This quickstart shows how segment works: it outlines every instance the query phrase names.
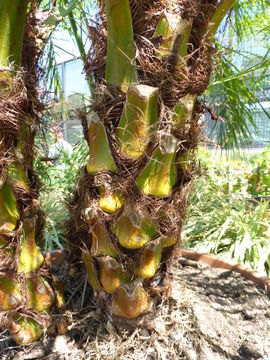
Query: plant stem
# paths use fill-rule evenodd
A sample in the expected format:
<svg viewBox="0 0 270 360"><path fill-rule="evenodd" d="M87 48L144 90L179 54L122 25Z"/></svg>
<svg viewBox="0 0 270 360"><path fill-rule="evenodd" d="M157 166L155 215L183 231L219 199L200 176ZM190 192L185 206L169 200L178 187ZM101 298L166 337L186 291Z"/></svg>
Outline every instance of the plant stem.
<svg viewBox="0 0 270 360"><path fill-rule="evenodd" d="M73 33L73 35L79 51L80 53L81 58L84 64L88 63L87 62L87 56L85 51L84 46L82 39L82 38L79 34L77 25L72 11L71 11L68 16ZM91 94L93 94L95 90L95 84L91 76L88 75L87 77L87 81Z"/></svg>
<svg viewBox="0 0 270 360"><path fill-rule="evenodd" d="M0 42L1 46L0 53L0 66L7 67L12 61L18 66L21 59L22 43L24 26L27 7L29 0L0 0Z"/></svg>

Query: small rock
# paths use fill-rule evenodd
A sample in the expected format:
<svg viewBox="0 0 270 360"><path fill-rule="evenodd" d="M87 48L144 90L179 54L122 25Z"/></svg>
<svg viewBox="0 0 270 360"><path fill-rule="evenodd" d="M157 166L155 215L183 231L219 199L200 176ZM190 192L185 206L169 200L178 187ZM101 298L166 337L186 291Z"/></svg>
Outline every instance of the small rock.
<svg viewBox="0 0 270 360"><path fill-rule="evenodd" d="M109 321L107 321L106 326L106 330L110 333L111 333L115 331L113 326L111 322Z"/></svg>
<svg viewBox="0 0 270 360"><path fill-rule="evenodd" d="M156 359L156 353L154 349L155 348L149 347L148 346L146 357L147 360L151 360Z"/></svg>
<svg viewBox="0 0 270 360"><path fill-rule="evenodd" d="M264 355L263 344L255 343L247 341L244 343L243 343L239 349L239 355L240 355L245 359L258 359L263 357Z"/></svg>
<svg viewBox="0 0 270 360"><path fill-rule="evenodd" d="M249 310L246 309L242 311L244 320L252 320L256 318L256 314L253 312Z"/></svg>
<svg viewBox="0 0 270 360"><path fill-rule="evenodd" d="M151 321L147 321L146 324L147 329L151 331L155 329L155 323L152 319Z"/></svg>
<svg viewBox="0 0 270 360"><path fill-rule="evenodd" d="M166 335L166 327L163 320L160 318L161 319L157 319L154 321L155 325L154 328L156 332L160 335Z"/></svg>
<svg viewBox="0 0 270 360"><path fill-rule="evenodd" d="M66 336L62 335L60 335L56 336L53 346L52 351L52 352L57 353L66 353L68 350L68 340Z"/></svg>
<svg viewBox="0 0 270 360"><path fill-rule="evenodd" d="M146 329L142 329L140 333L142 337L150 337L150 334L148 330Z"/></svg>

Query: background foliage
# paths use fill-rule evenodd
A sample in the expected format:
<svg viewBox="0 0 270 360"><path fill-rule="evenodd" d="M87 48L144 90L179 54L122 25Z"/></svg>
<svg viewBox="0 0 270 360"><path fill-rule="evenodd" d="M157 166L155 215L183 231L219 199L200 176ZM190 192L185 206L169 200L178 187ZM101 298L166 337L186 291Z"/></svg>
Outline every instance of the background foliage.
<svg viewBox="0 0 270 360"><path fill-rule="evenodd" d="M248 265L260 271L265 271L269 276L270 272L270 212L269 208L270 192L270 146L261 153L245 155L242 159L239 153L226 158L221 155L209 150L200 150L199 155L202 160L203 175L196 183L190 197L190 205L185 228L182 235L185 247L193 247L200 251L218 254L228 259L232 259L240 263Z"/></svg>
<svg viewBox="0 0 270 360"><path fill-rule="evenodd" d="M212 150L201 148L198 155L201 160L202 175L196 182L189 199L190 205L186 224L182 236L185 247L192 247L200 251L214 253L247 265L270 274L270 213L269 209L270 191L270 147L259 153L245 155L241 157L239 153L225 156ZM81 166L87 162L88 151L87 144L83 141L74 147L72 154L62 152L56 162L50 163L37 160L35 165L43 185L40 196L41 205L46 214L45 249L60 248L65 247L64 225L68 215L66 204L75 187L77 177Z"/></svg>
<svg viewBox="0 0 270 360"><path fill-rule="evenodd" d="M183 233L184 245L194 247L202 251L212 252L249 265L259 270L265 270L269 275L270 267L269 191L270 183L270 151L267 147L263 153L244 156L227 154L227 157L216 155L211 151L201 149L198 155L201 159L203 176L198 180L190 197L190 205L189 216ZM269 72L270 58L269 54L270 16L270 0L238 0L234 9L222 24L215 44L218 55L215 60L214 70L209 88L203 99L205 106L211 108L216 118L213 129L216 133L215 141L225 149L239 148L256 134L255 114L261 106L261 99L270 100L263 85ZM59 159L54 162L40 161L46 151L43 140L38 140L38 158L35 165L43 185L40 200L47 217L45 244L46 249L65 246L64 223L67 218L66 199L72 194L76 181L77 173L82 165L87 161L87 145L83 142L76 145L72 154L62 153ZM88 37L88 29L95 26L96 17L95 2L82 0L58 0L56 8L53 0L43 0L41 4L44 12L51 8L53 14L62 14L68 9L66 15L59 20L58 30L67 32L78 49L81 59L85 59L90 43ZM57 71L54 38L54 32L49 38L43 61L45 80L49 90L55 92L56 98L63 100L60 75ZM94 85L90 78L89 89L90 95ZM270 121L269 111L262 109ZM260 51L255 47L251 48L251 44L260 46Z"/></svg>
<svg viewBox="0 0 270 360"><path fill-rule="evenodd" d="M43 154L43 150L39 149L35 164L35 168L42 184L39 200L42 208L45 214L46 223L44 235L44 250L49 250L57 248L62 248L66 246L65 229L65 223L68 218L68 212L67 205L68 199L74 191L77 177L79 177L79 171L82 165L87 162L88 151L88 147L84 140L74 146L72 153L61 151L59 157L56 161L42 161Z"/></svg>

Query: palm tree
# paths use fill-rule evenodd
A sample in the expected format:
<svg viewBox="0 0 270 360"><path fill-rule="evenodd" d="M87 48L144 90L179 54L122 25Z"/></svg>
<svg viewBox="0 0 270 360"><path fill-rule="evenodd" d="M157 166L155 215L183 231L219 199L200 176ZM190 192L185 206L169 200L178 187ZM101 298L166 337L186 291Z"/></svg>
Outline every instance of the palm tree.
<svg viewBox="0 0 270 360"><path fill-rule="evenodd" d="M42 333L42 329L49 319L48 311L54 302L55 296L48 279L48 272L43 266L44 258L37 245L41 238L43 225L43 216L37 201L38 191L38 182L33 170L33 161L34 155L33 148L34 138L39 120L39 113L42 107L38 99L38 70L37 65L40 51L37 46L35 7L27 0L0 0L0 119L0 157L1 161L0 176L0 294L1 326L7 326L16 342L22 344L34 341L39 338Z"/></svg>
<svg viewBox="0 0 270 360"><path fill-rule="evenodd" d="M85 173L80 180L70 207L71 218L68 231L70 253L76 263L81 255L97 301L113 316L133 320L151 309L153 297L165 289L164 281L172 257L177 256L181 243L180 235L187 204L187 198L194 178L199 171L195 158L195 152L200 138L201 128L198 121L203 111L199 99L206 89L209 81L214 50L212 46L214 35L221 21L234 4L235 0L173 0L107 0L98 2L99 12L97 26L88 28L93 46L85 66L88 78L94 78L96 86L92 110L83 121L84 128L88 127L89 158Z"/></svg>

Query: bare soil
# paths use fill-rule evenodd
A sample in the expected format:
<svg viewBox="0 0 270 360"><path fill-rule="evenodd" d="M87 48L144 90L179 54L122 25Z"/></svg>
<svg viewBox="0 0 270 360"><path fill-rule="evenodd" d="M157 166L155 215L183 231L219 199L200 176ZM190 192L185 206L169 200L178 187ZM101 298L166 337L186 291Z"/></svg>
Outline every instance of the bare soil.
<svg viewBox="0 0 270 360"><path fill-rule="evenodd" d="M238 274L224 270L206 267L180 258L172 270L173 278L171 292L167 299L157 305L155 311L144 318L143 324L132 331L125 330L112 324L94 305L69 314L70 320L69 332L65 335L47 336L37 343L22 347L15 346L7 332L2 334L0 340L0 359L57 359L61 360L78 359L92 359L125 360L136 359L150 360L161 359L214 360L237 359L253 360L251 359L270 360L270 300L264 291ZM89 288L85 294L89 296Z"/></svg>

